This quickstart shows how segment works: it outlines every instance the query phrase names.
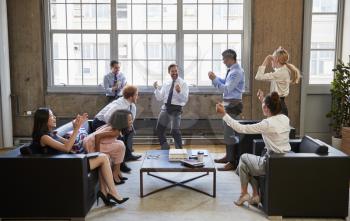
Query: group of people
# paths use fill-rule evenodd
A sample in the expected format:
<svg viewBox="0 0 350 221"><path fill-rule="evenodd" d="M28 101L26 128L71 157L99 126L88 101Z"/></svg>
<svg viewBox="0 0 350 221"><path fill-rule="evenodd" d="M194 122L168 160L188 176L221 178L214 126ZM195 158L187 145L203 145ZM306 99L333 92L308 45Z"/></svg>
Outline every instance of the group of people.
<svg viewBox="0 0 350 221"><path fill-rule="evenodd" d="M255 79L270 81L271 85L270 93L266 97L260 89L257 95L262 104L262 111L267 118L259 123L250 125L242 125L237 120L243 109L242 96L245 87L244 74L243 70L237 62L237 53L229 48L222 53L223 61L228 68L225 78L221 78L211 71L207 74L213 85L223 93L223 102L216 104L216 112L223 118L224 130L224 141L226 145L226 155L220 159L214 161L226 165L218 170L235 170L240 177L241 183L241 195L235 203L241 205L247 201L251 204L256 204L260 202L257 183L253 176L265 174L265 167L266 157L272 153L284 153L290 151L289 138L289 125L288 110L284 100L289 93L289 87L291 83L298 83L300 76L299 70L293 65L288 62L289 56L286 50L280 47L272 55L268 55L258 70ZM136 117L136 105L138 98L138 88L127 84L125 75L120 72L120 63L116 61L110 61L111 72L104 76L104 86L109 103L96 114L92 123L92 132L79 143L85 153L99 152L95 158L89 158L89 164L90 170L98 168L100 175L100 190L97 197L102 199L105 204L109 206L124 203L129 198L122 198L114 186L122 184L128 179L122 173L132 171L125 162L137 160L142 156L133 154L133 137L135 133L133 122ZM171 64L168 68L170 79L161 86L155 81L153 85L155 98L163 104L159 114L156 129L161 149L169 149L170 147L165 134L167 126L171 124L171 132L176 148L182 148L182 141L180 128L182 111L188 100L189 90L187 83L179 75L178 64ZM59 136L54 131L56 124L56 119L52 111L47 108L39 108L34 115L33 142L42 152L50 154L57 154L73 152L81 127L88 118L87 114L77 115L73 122L73 130L68 139ZM239 158L235 145L237 141L234 137L235 132L242 133L261 133L265 143L267 151L263 158L248 154L244 154ZM247 193L248 182L252 183L253 191L252 197ZM275 69L270 73L265 73L265 69L270 65Z"/></svg>

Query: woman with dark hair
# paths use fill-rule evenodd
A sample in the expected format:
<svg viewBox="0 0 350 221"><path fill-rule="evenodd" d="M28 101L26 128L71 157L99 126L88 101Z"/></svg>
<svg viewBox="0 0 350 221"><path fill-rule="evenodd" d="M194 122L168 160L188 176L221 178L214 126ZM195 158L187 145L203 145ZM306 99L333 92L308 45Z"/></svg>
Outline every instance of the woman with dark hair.
<svg viewBox="0 0 350 221"><path fill-rule="evenodd" d="M225 111L224 106L220 103L216 105L216 111L222 116L224 121L238 133L247 134L261 134L265 143L266 154L262 157L250 154L243 154L240 158L239 164L236 171L237 175L239 175L241 183L241 194L238 200L234 202L236 205L241 206L244 202L248 201L248 203L258 205L260 202L260 198L258 192L258 181L253 177L264 175L265 173L265 166L267 157L272 153L277 153L282 154L290 151L289 136L290 131L289 118L285 115L281 113L281 101L277 92L273 92L264 98L262 104L262 109L263 113L267 118L256 124L246 125L241 124L229 116ZM253 194L251 198L248 192L248 183L252 184Z"/></svg>
<svg viewBox="0 0 350 221"><path fill-rule="evenodd" d="M88 118L88 114L79 115L72 121L73 125L73 132L69 139L66 139L54 133L53 130L56 126L56 118L50 109L46 108L40 108L35 112L34 119L34 124L32 136L33 140L33 146L39 149L41 153L50 154L59 154L70 153L74 144L80 128ZM99 176L100 190L97 194L97 199L101 198L106 205L110 206L123 203L130 198L122 198L116 191L113 181L113 177L108 156L104 153L100 153L94 158L90 158L88 161L90 170L99 169Z"/></svg>
<svg viewBox="0 0 350 221"><path fill-rule="evenodd" d="M108 120L107 124L100 127L93 133L88 135L83 141L83 145L85 149L89 152L102 152L110 156L113 165L112 168L113 173L114 181L116 185L123 184L127 178L122 176L120 166L123 161L125 153L125 146L123 142L117 139L118 136L124 133L127 129L131 128L133 122L131 112L127 110L116 110L111 116Z"/></svg>

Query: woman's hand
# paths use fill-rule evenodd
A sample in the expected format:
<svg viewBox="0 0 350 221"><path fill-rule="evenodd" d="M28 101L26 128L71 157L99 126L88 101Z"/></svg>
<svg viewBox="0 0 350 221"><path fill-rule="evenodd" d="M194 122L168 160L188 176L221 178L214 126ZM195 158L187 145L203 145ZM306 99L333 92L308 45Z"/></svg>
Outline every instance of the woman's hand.
<svg viewBox="0 0 350 221"><path fill-rule="evenodd" d="M258 89L257 96L260 101L263 102L264 96L264 92L260 89Z"/></svg>
<svg viewBox="0 0 350 221"><path fill-rule="evenodd" d="M216 106L216 112L222 116L224 116L226 114L225 109L222 103L217 103Z"/></svg>
<svg viewBox="0 0 350 221"><path fill-rule="evenodd" d="M86 121L88 120L88 114L86 113L82 114L84 115L80 115L78 114L75 119L72 123L73 123L73 129L75 130L79 130L80 128L85 122Z"/></svg>

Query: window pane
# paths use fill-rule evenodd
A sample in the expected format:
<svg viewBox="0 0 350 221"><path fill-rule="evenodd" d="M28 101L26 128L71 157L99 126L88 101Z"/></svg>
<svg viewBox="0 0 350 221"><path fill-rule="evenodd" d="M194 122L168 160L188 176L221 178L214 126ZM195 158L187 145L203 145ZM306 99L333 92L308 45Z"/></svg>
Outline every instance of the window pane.
<svg viewBox="0 0 350 221"><path fill-rule="evenodd" d="M83 59L96 59L96 35L94 34L83 34Z"/></svg>
<svg viewBox="0 0 350 221"><path fill-rule="evenodd" d="M309 83L312 84L330 84L330 83L333 79L333 74L332 70L334 67L335 54L334 51L311 51L310 56L310 76Z"/></svg>
<svg viewBox="0 0 350 221"><path fill-rule="evenodd" d="M197 5L183 5L183 29L186 30L197 30Z"/></svg>
<svg viewBox="0 0 350 221"><path fill-rule="evenodd" d="M106 34L99 34L97 35L98 45L97 49L98 51L98 59L110 59L110 35Z"/></svg>
<svg viewBox="0 0 350 221"><path fill-rule="evenodd" d="M96 29L96 5L92 4L83 4L82 7L82 25L83 29Z"/></svg>
<svg viewBox="0 0 350 221"><path fill-rule="evenodd" d="M201 59L212 59L212 35L206 34L202 34L198 35L198 45L201 47L198 47L198 58Z"/></svg>
<svg viewBox="0 0 350 221"><path fill-rule="evenodd" d="M97 3L111 3L111 0L97 0Z"/></svg>
<svg viewBox="0 0 350 221"><path fill-rule="evenodd" d="M83 63L83 84L86 85L97 85L97 64L96 60L84 60Z"/></svg>
<svg viewBox="0 0 350 221"><path fill-rule="evenodd" d="M82 55L81 54L81 34L68 34L68 58L71 59L81 59Z"/></svg>
<svg viewBox="0 0 350 221"><path fill-rule="evenodd" d="M96 0L81 0L82 3L96 3Z"/></svg>
<svg viewBox="0 0 350 221"><path fill-rule="evenodd" d="M208 72L212 70L212 62L210 61L199 61L198 72L199 77L198 82L198 86L207 86L211 85L211 82L208 76Z"/></svg>
<svg viewBox="0 0 350 221"><path fill-rule="evenodd" d="M225 34L217 34L213 35L213 59L222 59L222 55L221 55L223 51L227 49L227 35Z"/></svg>
<svg viewBox="0 0 350 221"><path fill-rule="evenodd" d="M163 29L166 30L176 30L177 28L177 5L163 5Z"/></svg>
<svg viewBox="0 0 350 221"><path fill-rule="evenodd" d="M187 84L191 86L196 85L197 85L197 62L195 61L184 61L184 79L187 83Z"/></svg>
<svg viewBox="0 0 350 221"><path fill-rule="evenodd" d="M241 46L242 48L241 38L242 36L238 34L231 34L233 35L228 35L228 48L235 50L235 51L237 54L237 60L240 60L241 58Z"/></svg>
<svg viewBox="0 0 350 221"><path fill-rule="evenodd" d="M184 58L185 60L190 59L197 59L197 35L191 34L185 34L184 37Z"/></svg>
<svg viewBox="0 0 350 221"><path fill-rule="evenodd" d="M132 5L132 29L137 30L145 30L146 28L146 5Z"/></svg>
<svg viewBox="0 0 350 221"><path fill-rule="evenodd" d="M148 72L149 70L148 85L151 86L152 86L155 81L158 81L158 83L162 83L162 62L160 61L149 61L148 64Z"/></svg>
<svg viewBox="0 0 350 221"><path fill-rule="evenodd" d="M66 29L66 9L64 4L51 4L51 29Z"/></svg>
<svg viewBox="0 0 350 221"><path fill-rule="evenodd" d="M337 19L336 15L313 15L312 18L311 42L311 49L333 49L335 48L336 36L336 31Z"/></svg>
<svg viewBox="0 0 350 221"><path fill-rule="evenodd" d="M131 35L125 34L120 34L122 35L118 35L118 59L131 59Z"/></svg>
<svg viewBox="0 0 350 221"><path fill-rule="evenodd" d="M57 85L67 85L68 81L67 80L67 60L54 60L54 65L53 63L54 71L53 69L54 77L54 84Z"/></svg>
<svg viewBox="0 0 350 221"><path fill-rule="evenodd" d="M198 29L201 30L212 30L212 6L210 5L199 5L198 8Z"/></svg>
<svg viewBox="0 0 350 221"><path fill-rule="evenodd" d="M80 4L67 4L67 23L68 29L81 29L81 9Z"/></svg>
<svg viewBox="0 0 350 221"><path fill-rule="evenodd" d="M135 60L133 63L133 84L136 85L147 85L147 62L145 61Z"/></svg>
<svg viewBox="0 0 350 221"><path fill-rule="evenodd" d="M214 5L214 9L213 20L214 20L213 29L218 30L227 30L227 5Z"/></svg>
<svg viewBox="0 0 350 221"><path fill-rule="evenodd" d="M66 34L53 34L53 59L67 59L67 49L66 38Z"/></svg>
<svg viewBox="0 0 350 221"><path fill-rule="evenodd" d="M147 50L148 55L148 59L156 59L160 60L162 58L161 39L161 35L150 34L149 36L148 34L148 52Z"/></svg>
<svg viewBox="0 0 350 221"><path fill-rule="evenodd" d="M134 35L133 36L133 58L136 59L146 59L146 35L140 34L136 34Z"/></svg>
<svg viewBox="0 0 350 221"><path fill-rule="evenodd" d="M107 60L99 60L98 63L98 83L99 85L103 85L103 81L104 75L105 75L110 72L109 63L111 61Z"/></svg>
<svg viewBox="0 0 350 221"><path fill-rule="evenodd" d="M121 72L125 74L128 83L133 84L132 78L133 74L132 69L132 61L121 60L120 62L121 62L120 64L121 68Z"/></svg>
<svg viewBox="0 0 350 221"><path fill-rule="evenodd" d="M100 4L102 5L97 5L97 29L103 29L110 30L111 28L111 9L110 11L111 6L108 4Z"/></svg>
<svg viewBox="0 0 350 221"><path fill-rule="evenodd" d="M337 0L313 0L313 7L312 11L315 12L337 12L338 2Z"/></svg>
<svg viewBox="0 0 350 221"><path fill-rule="evenodd" d="M82 85L82 61L80 60L69 60L68 63L69 83L68 81L69 85Z"/></svg>
<svg viewBox="0 0 350 221"><path fill-rule="evenodd" d="M148 5L147 8L147 14L148 26L148 30L160 30L161 28L161 13L162 8L161 5Z"/></svg>
<svg viewBox="0 0 350 221"><path fill-rule="evenodd" d="M176 58L176 43L175 34L170 34L168 35L163 35L163 59L175 60Z"/></svg>
<svg viewBox="0 0 350 221"><path fill-rule="evenodd" d="M243 5L229 5L229 30L243 30Z"/></svg>
<svg viewBox="0 0 350 221"><path fill-rule="evenodd" d="M213 71L218 77L225 78L227 70L227 68L225 64L221 60L219 61L213 61Z"/></svg>
<svg viewBox="0 0 350 221"><path fill-rule="evenodd" d="M130 30L131 28L131 5L123 4L117 4L117 30Z"/></svg>

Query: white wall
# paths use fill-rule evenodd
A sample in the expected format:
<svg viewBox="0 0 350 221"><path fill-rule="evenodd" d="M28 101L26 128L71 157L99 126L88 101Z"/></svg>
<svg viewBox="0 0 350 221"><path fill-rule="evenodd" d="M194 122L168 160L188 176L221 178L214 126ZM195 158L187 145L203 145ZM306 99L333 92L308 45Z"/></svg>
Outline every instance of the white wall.
<svg viewBox="0 0 350 221"><path fill-rule="evenodd" d="M11 99L10 80L9 57L8 31L7 20L7 13L6 0L0 0L0 91L0 112L1 116L0 127L1 127L0 132L2 132L2 136L0 136L0 140L1 138L3 147L13 147L13 135L12 122Z"/></svg>
<svg viewBox="0 0 350 221"><path fill-rule="evenodd" d="M350 62L349 61L350 51L350 1L348 0L346 1L345 2L344 18L343 29L343 33L342 52L342 60L346 63Z"/></svg>

